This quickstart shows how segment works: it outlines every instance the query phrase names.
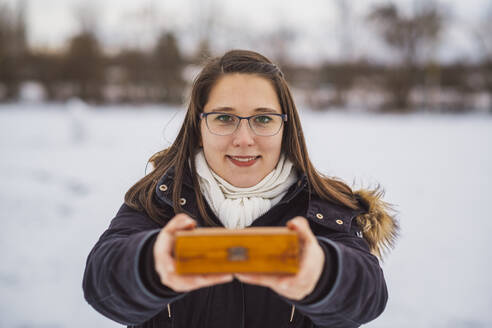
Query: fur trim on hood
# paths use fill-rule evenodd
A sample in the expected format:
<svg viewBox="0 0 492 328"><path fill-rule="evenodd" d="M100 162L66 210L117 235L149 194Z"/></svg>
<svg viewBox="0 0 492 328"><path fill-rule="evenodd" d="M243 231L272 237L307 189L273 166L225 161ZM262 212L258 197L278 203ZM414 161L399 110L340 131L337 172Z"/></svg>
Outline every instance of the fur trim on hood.
<svg viewBox="0 0 492 328"><path fill-rule="evenodd" d="M357 222L361 229L364 237L368 243L371 252L382 260L383 256L387 254L394 246L399 233L399 225L396 219L392 205L382 200L384 193L383 189L377 188L373 190L362 189L355 192L356 197L363 206L365 207L366 211L356 217Z"/></svg>

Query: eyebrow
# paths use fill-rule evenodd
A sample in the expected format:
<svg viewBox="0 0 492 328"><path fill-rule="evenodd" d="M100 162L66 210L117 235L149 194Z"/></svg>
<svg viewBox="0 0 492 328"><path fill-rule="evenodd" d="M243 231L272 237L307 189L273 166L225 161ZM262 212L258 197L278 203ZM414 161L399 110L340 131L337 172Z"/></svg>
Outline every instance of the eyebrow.
<svg viewBox="0 0 492 328"><path fill-rule="evenodd" d="M259 107L254 110L254 112L261 113L279 113L274 109L266 107ZM211 112L229 112L234 111L234 108L228 107L218 107L213 109L212 108Z"/></svg>

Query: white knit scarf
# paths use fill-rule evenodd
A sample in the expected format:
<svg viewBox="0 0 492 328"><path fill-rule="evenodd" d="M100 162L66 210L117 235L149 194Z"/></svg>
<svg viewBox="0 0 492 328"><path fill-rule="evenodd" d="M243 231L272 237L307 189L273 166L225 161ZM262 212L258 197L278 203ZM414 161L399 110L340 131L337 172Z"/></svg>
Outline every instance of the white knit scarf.
<svg viewBox="0 0 492 328"><path fill-rule="evenodd" d="M232 229L243 228L252 224L254 220L259 217L280 201L292 184L296 182L297 178L296 170L293 167L293 163L282 154L275 169L266 176L255 186L244 188L235 187L226 181L210 169L206 160L202 149L195 155L195 163L201 191L213 211L226 228Z"/></svg>

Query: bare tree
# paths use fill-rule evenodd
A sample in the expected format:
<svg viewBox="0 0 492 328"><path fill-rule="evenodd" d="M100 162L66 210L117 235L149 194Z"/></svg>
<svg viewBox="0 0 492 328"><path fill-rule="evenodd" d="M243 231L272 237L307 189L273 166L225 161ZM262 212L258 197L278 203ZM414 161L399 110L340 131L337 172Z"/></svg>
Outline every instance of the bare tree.
<svg viewBox="0 0 492 328"><path fill-rule="evenodd" d="M97 31L97 24L99 17L99 13L96 7L90 3L79 3L74 9L74 15L79 24L80 32L69 40L69 44L67 52L64 59L63 74L64 79L69 83L72 88L72 94L85 100L96 101L101 101L103 97L102 90L104 79L104 60L101 46L96 35Z"/></svg>
<svg viewBox="0 0 492 328"><path fill-rule="evenodd" d="M29 78L40 82L43 86L47 100L56 100L61 96L63 81L62 71L64 62L64 57L62 53L54 53L30 52L27 62L30 69Z"/></svg>
<svg viewBox="0 0 492 328"><path fill-rule="evenodd" d="M171 33L163 33L158 41L154 51L153 57L155 80L160 90L161 97L158 100L176 103L181 101L182 92L185 84L182 77L182 70L184 66L184 61L180 52L176 37Z"/></svg>
<svg viewBox="0 0 492 328"><path fill-rule="evenodd" d="M413 14L406 16L398 10L394 3L386 4L375 7L369 15L369 19L378 29L383 39L388 46L396 51L400 59L399 64L396 69L390 69L387 78L387 87L393 97L391 105L399 109L405 109L409 107L409 94L416 82L416 76L417 65L422 61L424 52L430 47L435 48L441 32L443 28L444 16L436 3L431 1L420 7L417 7Z"/></svg>
<svg viewBox="0 0 492 328"><path fill-rule="evenodd" d="M99 11L94 4L87 2L88 3L80 2L75 6L73 11L75 19L78 22L81 34L91 34L96 35L98 31L98 24L100 16L99 15Z"/></svg>
<svg viewBox="0 0 492 328"><path fill-rule="evenodd" d="M185 33L192 33L196 47L192 56L191 57L191 61L197 64L202 64L204 60L205 60L213 55L212 50L212 41L216 36L214 35L220 22L219 20L221 9L215 0L193 0L192 18L193 24L189 30L185 31Z"/></svg>
<svg viewBox="0 0 492 328"><path fill-rule="evenodd" d="M490 5L484 16L478 25L474 32L477 41L479 45L481 56L480 72L481 72L484 87L489 96L489 112L492 113L492 5Z"/></svg>
<svg viewBox="0 0 492 328"><path fill-rule="evenodd" d="M0 98L11 99L15 99L18 94L20 82L25 71L25 62L28 51L26 39L26 20L25 16L26 8L26 1L23 0L18 2L17 8L15 10L9 7L6 3L0 2Z"/></svg>
<svg viewBox="0 0 492 328"><path fill-rule="evenodd" d="M104 66L103 57L100 45L96 37L90 33L83 33L73 37L70 41L69 48L65 58L64 75L67 81L72 85L74 94L85 100L99 101L102 100L102 88L104 80Z"/></svg>
<svg viewBox="0 0 492 328"><path fill-rule="evenodd" d="M352 60L353 52L353 47L352 24L352 2L349 0L337 0L336 3L339 13L338 29L339 41L339 53L341 61L348 62Z"/></svg>
<svg viewBox="0 0 492 328"><path fill-rule="evenodd" d="M293 43L297 37L297 33L293 28L283 24L277 27L276 29L271 32L266 34L266 40L267 44L270 48L271 56L276 63L278 63L281 67L285 67L291 65L289 58L291 47Z"/></svg>
<svg viewBox="0 0 492 328"><path fill-rule="evenodd" d="M352 34L351 30L352 26L352 4L350 0L336 0L335 3L338 9L337 33L338 37L339 55L338 64L334 65L331 63L325 63L321 71L322 79L334 86L335 92L331 105L338 106L344 106L346 103L346 98L347 92L351 87L353 83L353 75L351 71L353 56Z"/></svg>

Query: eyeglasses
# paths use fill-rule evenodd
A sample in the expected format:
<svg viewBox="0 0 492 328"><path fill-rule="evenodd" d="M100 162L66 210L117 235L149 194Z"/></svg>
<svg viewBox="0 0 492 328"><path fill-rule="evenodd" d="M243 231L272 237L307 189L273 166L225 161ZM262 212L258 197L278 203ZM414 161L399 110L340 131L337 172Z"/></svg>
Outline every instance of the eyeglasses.
<svg viewBox="0 0 492 328"><path fill-rule="evenodd" d="M233 134L239 126L242 119L246 119L252 131L259 136L272 136L277 134L280 130L284 121L287 121L287 114L279 114L275 113L261 114L245 117L239 116L234 114L217 112L209 112L207 113L200 113L200 118L206 120L207 127L211 133L218 135L224 136Z"/></svg>

